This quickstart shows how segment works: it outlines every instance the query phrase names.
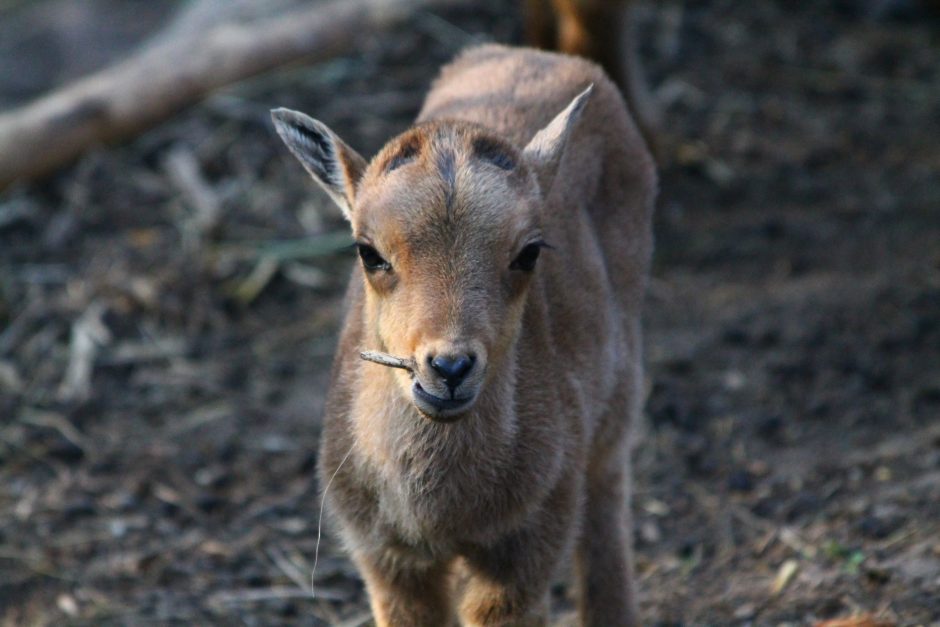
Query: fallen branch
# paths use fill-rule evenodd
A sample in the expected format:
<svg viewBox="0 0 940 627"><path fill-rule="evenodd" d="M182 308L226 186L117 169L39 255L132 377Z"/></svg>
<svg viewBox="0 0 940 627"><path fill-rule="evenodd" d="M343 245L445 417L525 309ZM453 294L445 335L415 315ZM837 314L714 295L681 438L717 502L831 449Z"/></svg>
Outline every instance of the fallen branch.
<svg viewBox="0 0 940 627"><path fill-rule="evenodd" d="M289 63L321 60L353 50L365 32L386 29L422 8L450 4L457 0L336 0L245 23L229 21L207 29L181 29L154 40L125 61L84 78L13 111L0 114L0 190L16 181L40 177L71 161L93 145L121 140L136 134L206 96L215 89Z"/></svg>

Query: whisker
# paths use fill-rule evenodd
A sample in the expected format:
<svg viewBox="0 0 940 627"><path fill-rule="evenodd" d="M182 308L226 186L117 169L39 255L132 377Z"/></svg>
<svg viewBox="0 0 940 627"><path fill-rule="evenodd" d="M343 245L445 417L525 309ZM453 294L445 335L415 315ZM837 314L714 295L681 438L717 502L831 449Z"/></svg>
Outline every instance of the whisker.
<svg viewBox="0 0 940 627"><path fill-rule="evenodd" d="M314 562L311 570L310 581L310 594L311 598L316 598L315 585L315 574L317 569L319 557L319 552L322 535L322 523L326 496L333 481L351 454L356 445L355 437L352 444L329 480L324 489L321 499L318 520Z"/></svg>

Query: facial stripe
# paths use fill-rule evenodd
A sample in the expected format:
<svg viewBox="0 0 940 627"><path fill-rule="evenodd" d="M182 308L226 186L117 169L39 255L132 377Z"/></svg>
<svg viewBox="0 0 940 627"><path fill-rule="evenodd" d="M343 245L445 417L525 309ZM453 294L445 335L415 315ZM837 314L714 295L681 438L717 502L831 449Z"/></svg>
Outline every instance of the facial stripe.
<svg viewBox="0 0 940 627"><path fill-rule="evenodd" d="M515 168L515 161L507 147L500 142L492 138L486 137L478 137L473 140L472 148L474 156L495 166L503 170L510 171Z"/></svg>
<svg viewBox="0 0 940 627"><path fill-rule="evenodd" d="M449 211L452 207L456 194L456 156L451 148L446 148L439 154L437 163L439 172L446 186L446 206Z"/></svg>
<svg viewBox="0 0 940 627"><path fill-rule="evenodd" d="M416 138L412 138L401 146L400 150L389 159L384 172L389 173L402 166L416 159L420 151L420 146Z"/></svg>

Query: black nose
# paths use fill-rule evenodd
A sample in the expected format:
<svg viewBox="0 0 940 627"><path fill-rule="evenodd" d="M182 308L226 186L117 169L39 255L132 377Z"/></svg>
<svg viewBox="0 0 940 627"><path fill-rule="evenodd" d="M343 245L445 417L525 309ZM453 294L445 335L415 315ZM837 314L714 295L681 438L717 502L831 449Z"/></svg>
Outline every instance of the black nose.
<svg viewBox="0 0 940 627"><path fill-rule="evenodd" d="M452 390L458 386L473 367L475 359L473 355L460 355L455 357L439 356L429 357L430 366L443 378L448 386Z"/></svg>

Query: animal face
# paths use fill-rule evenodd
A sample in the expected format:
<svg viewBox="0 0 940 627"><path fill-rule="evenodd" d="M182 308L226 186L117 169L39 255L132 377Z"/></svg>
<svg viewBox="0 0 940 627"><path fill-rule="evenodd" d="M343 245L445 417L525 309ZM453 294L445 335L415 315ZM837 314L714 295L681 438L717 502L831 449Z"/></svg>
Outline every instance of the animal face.
<svg viewBox="0 0 940 627"><path fill-rule="evenodd" d="M477 126L455 124L418 126L390 143L367 169L356 194L351 219L367 290L366 321L382 351L414 359L413 381L404 373L398 374L398 383L421 413L435 420L453 420L469 410L485 385L489 372L496 372L513 344L521 322L526 292L543 246L538 188L519 152Z"/></svg>
<svg viewBox="0 0 940 627"><path fill-rule="evenodd" d="M389 143L369 164L323 124L297 112L279 109L272 112L277 132L312 176L328 191L351 223L365 282L365 341L378 344L361 348L386 352L412 362L411 374L397 373L396 383L423 416L440 421L452 421L467 413L493 378L513 376L509 361L522 320L526 295L545 243L541 228L542 199L551 187L568 135L584 108L592 88L588 86L520 151L481 126L458 121L438 122L416 126Z"/></svg>

